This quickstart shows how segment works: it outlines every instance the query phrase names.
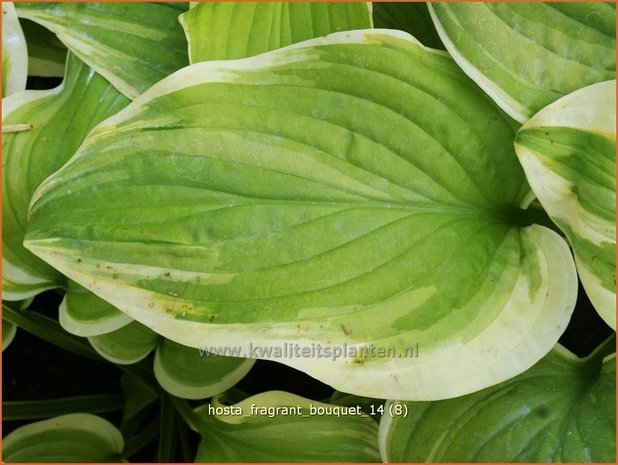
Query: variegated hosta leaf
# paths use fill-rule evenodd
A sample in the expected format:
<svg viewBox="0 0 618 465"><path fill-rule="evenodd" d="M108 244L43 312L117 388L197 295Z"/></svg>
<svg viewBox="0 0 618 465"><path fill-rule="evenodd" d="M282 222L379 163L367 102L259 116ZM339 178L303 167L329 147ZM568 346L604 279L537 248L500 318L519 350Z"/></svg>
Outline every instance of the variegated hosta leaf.
<svg viewBox="0 0 618 465"><path fill-rule="evenodd" d="M221 393L232 387L246 375L254 364L255 360L232 357L212 356L202 350L181 345L167 339L162 339L157 348L154 365L154 373L159 384L168 392L178 397L189 399L205 399Z"/></svg>
<svg viewBox="0 0 618 465"><path fill-rule="evenodd" d="M95 350L103 357L111 362L123 365L127 365L136 363L145 358L156 346L160 338L157 334L145 326L136 321L132 322L114 331L96 336L92 336L87 338Z"/></svg>
<svg viewBox="0 0 618 465"><path fill-rule="evenodd" d="M26 85L28 66L28 52L25 38L12 2L2 2L2 98L25 89Z"/></svg>
<svg viewBox="0 0 618 465"><path fill-rule="evenodd" d="M521 209L531 193L512 146L516 125L467 78L446 54L425 48L406 33L384 30L338 33L243 60L197 63L169 77L92 132L73 159L42 185L33 201L26 246L65 274L162 335L186 346L212 348L220 354L277 360L304 371L342 391L378 398L433 399L460 395L500 382L528 368L552 348L569 320L576 294L576 276L568 245L555 232L530 223L529 213Z"/></svg>
<svg viewBox="0 0 618 465"><path fill-rule="evenodd" d="M388 402L380 426L380 450L384 462L596 462L616 462L615 353L604 360L596 354L585 359L579 359L562 347L558 346L533 367L522 374L503 383L472 394L453 399L434 402Z"/></svg>
<svg viewBox="0 0 618 465"><path fill-rule="evenodd" d="M28 46L28 75L32 76L51 77L63 77L65 73L65 69L67 49L60 41L55 34L44 27L36 23L26 19L20 20Z"/></svg>
<svg viewBox="0 0 618 465"><path fill-rule="evenodd" d="M615 259L616 249L616 80L589 86L567 95L539 112L519 130L515 143L516 151L533 189L546 211L566 235L573 248L580 279L592 303L603 318L612 328L616 328L616 263Z"/></svg>
<svg viewBox="0 0 618 465"><path fill-rule="evenodd" d="M130 98L135 97L166 76L188 64L187 44L177 17L188 8L185 3L158 3L138 2L132 3L110 2L52 2L48 3L34 2L20 2L17 6L18 15L38 23L54 32L63 43L86 63L111 82L117 89Z"/></svg>
<svg viewBox="0 0 618 465"><path fill-rule="evenodd" d="M128 100L119 93L104 79L73 55L68 58L66 78L60 86L54 89L42 91L27 91L15 94L3 100L3 128L15 124L28 124L32 126L30 130L3 135L2 146L3 167L2 174L2 281L3 300L19 300L35 295L43 290L65 285L65 278L57 271L22 247L25 232L29 205L32 194L39 184L68 160L75 152L87 133L99 122L126 106Z"/></svg>
<svg viewBox="0 0 618 465"><path fill-rule="evenodd" d="M351 414L343 407L320 403L285 392L270 391L249 398L231 407L227 406L229 414L221 414L211 409L224 407L219 398L214 398L211 404L200 407L195 411L201 419L199 426L202 440L195 462L379 462L377 443L377 424L365 414ZM339 408L339 416L333 413Z"/></svg>
<svg viewBox="0 0 618 465"><path fill-rule="evenodd" d="M375 28L385 28L402 30L411 34L423 44L429 47L440 49L445 48L440 39L432 22L426 2L398 2L376 2L372 4L374 24Z"/></svg>
<svg viewBox="0 0 618 465"><path fill-rule="evenodd" d="M15 324L8 321L2 320L2 352L10 345L14 338L17 330L17 326Z"/></svg>
<svg viewBox="0 0 618 465"><path fill-rule="evenodd" d="M73 281L69 280L67 291L59 308L59 322L65 330L74 335L85 337L101 335L117 330L131 323L132 319L112 305Z"/></svg>
<svg viewBox="0 0 618 465"><path fill-rule="evenodd" d="M509 114L522 123L551 102L581 87L615 78L616 60L616 42L615 4L598 2L545 3L539 2L470 2L454 3L438 2L429 4L436 27L447 49L466 73Z"/></svg>
<svg viewBox="0 0 618 465"><path fill-rule="evenodd" d="M189 45L189 54L191 63L210 60L233 59L248 57L305 40L326 35L333 32L371 27L370 4L358 2L346 3L302 2L206 2L196 4L180 17Z"/></svg>
<svg viewBox="0 0 618 465"><path fill-rule="evenodd" d="M120 461L124 443L122 436L118 429L106 420L95 415L79 413L66 415L22 426L12 432L2 440L3 461L8 463L23 462L54 462L58 463L69 462L77 463L100 462L116 462Z"/></svg>

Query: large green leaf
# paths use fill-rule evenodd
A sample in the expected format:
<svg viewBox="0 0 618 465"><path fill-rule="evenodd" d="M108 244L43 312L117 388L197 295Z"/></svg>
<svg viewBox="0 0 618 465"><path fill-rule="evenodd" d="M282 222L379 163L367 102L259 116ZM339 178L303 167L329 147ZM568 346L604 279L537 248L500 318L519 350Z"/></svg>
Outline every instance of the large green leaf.
<svg viewBox="0 0 618 465"><path fill-rule="evenodd" d="M20 2L16 8L19 16L33 21L53 31L66 46L86 63L111 82L120 91L132 99L166 76L188 64L187 44L177 17L188 8L185 3L109 2Z"/></svg>
<svg viewBox="0 0 618 465"><path fill-rule="evenodd" d="M108 421L94 415L78 413L66 415L26 425L14 430L2 440L3 461L8 463L23 462L118 462L124 445L121 433Z"/></svg>
<svg viewBox="0 0 618 465"><path fill-rule="evenodd" d="M405 32L368 30L335 34L243 60L197 63L167 78L91 133L74 158L40 187L33 201L26 246L58 269L161 335L187 346L202 347L219 354L278 360L308 373L344 391L375 398L434 399L464 394L505 380L531 366L552 348L569 320L576 294L576 275L568 246L554 231L530 223L534 217L523 209L531 194L512 146L516 125L466 77L446 54L425 48Z"/></svg>
<svg viewBox="0 0 618 465"><path fill-rule="evenodd" d="M202 435L202 440L195 462L379 462L379 455L377 447L377 425L366 415L345 407L320 403L281 391L270 391L248 398L228 409L233 414L220 414L212 409L225 408L221 401L222 396L213 399L212 403L195 409L200 418L198 427Z"/></svg>
<svg viewBox="0 0 618 465"><path fill-rule="evenodd" d="M533 2L468 2L454 3L438 2L429 4L436 27L447 49L464 71L508 113L522 123L551 102L581 87L615 78L616 58L615 3L589 2L551 3Z"/></svg>
<svg viewBox="0 0 618 465"><path fill-rule="evenodd" d="M69 397L39 400L11 401L2 401L2 415L3 421L42 419L72 413L106 413L120 410L123 405L123 396L114 394L94 394L96 395L73 396Z"/></svg>
<svg viewBox="0 0 618 465"><path fill-rule="evenodd" d="M557 347L528 371L499 385L459 398L433 402L388 402L380 426L380 447L383 461L388 462L616 462L615 354L610 355L603 363L599 352L585 359L577 358L561 346Z"/></svg>
<svg viewBox="0 0 618 465"><path fill-rule="evenodd" d="M2 98L25 89L26 85L28 66L28 54L27 47L23 32L16 14L13 2L2 2Z"/></svg>
<svg viewBox="0 0 618 465"><path fill-rule="evenodd" d="M426 2L397 2L376 2L372 4L373 8L374 27L381 28L398 29L409 33L419 40L423 44L429 47L440 49L445 49L432 22Z"/></svg>
<svg viewBox="0 0 618 465"><path fill-rule="evenodd" d="M180 17L189 45L189 53L191 64L208 60L232 59L248 57L295 43L334 32L371 27L371 15L369 3L354 2L350 3L301 2L206 2L194 4L191 9Z"/></svg>
<svg viewBox="0 0 618 465"><path fill-rule="evenodd" d="M33 127L27 131L8 134L3 134L2 147L3 168L2 173L2 240L3 300L20 300L35 295L43 290L65 285L65 277L25 249L22 244L24 238L30 200L33 192L42 181L59 168L74 154L86 135L96 124L126 106L128 100L119 93L104 79L71 54L68 59L66 78L60 86L52 90L19 92L3 100L3 127L14 124L28 124Z"/></svg>
<svg viewBox="0 0 618 465"><path fill-rule="evenodd" d="M567 95L539 112L523 126L516 136L515 147L528 179L539 200L550 216L565 233L573 248L579 276L592 303L606 322L615 329L616 325L616 161L616 80L589 86Z"/></svg>
<svg viewBox="0 0 618 465"><path fill-rule="evenodd" d="M178 397L189 399L205 399L221 393L232 387L246 375L252 367L256 360L219 356L213 356L196 348L184 346L164 338L158 345L155 357L154 368L154 373L159 384L168 392Z"/></svg>
<svg viewBox="0 0 618 465"><path fill-rule="evenodd" d="M101 335L117 330L131 323L132 319L107 302L73 281L69 280L67 291L59 307L59 322L65 330L75 335L85 337Z"/></svg>

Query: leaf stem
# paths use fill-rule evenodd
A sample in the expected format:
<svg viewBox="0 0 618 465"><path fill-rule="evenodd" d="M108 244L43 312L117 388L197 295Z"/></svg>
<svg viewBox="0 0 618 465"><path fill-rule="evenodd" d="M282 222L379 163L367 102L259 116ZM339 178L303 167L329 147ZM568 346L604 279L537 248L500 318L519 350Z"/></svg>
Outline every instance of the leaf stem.
<svg viewBox="0 0 618 465"><path fill-rule="evenodd" d="M168 463L173 461L173 455L176 443L176 429L175 427L176 415L173 403L168 394L164 393L161 397L160 408L160 420L159 435L157 455L157 462L162 463Z"/></svg>
<svg viewBox="0 0 618 465"><path fill-rule="evenodd" d="M190 434L194 434L189 431L187 424L183 421L178 421L178 434L180 445L181 452L183 461L189 463L193 462L195 459L196 452L191 445L190 440Z"/></svg>
<svg viewBox="0 0 618 465"><path fill-rule="evenodd" d="M192 430L199 432L202 423L199 417L195 413L189 404L185 399L181 399L171 395L169 395L174 407L179 415Z"/></svg>
<svg viewBox="0 0 618 465"><path fill-rule="evenodd" d="M159 420L155 419L133 436L126 440L124 450L122 455L125 459L132 456L148 444L155 436L159 429Z"/></svg>
<svg viewBox="0 0 618 465"><path fill-rule="evenodd" d="M2 404L2 414L3 420L18 420L47 418L72 413L102 413L121 410L124 404L124 396L120 395L100 395L78 396L47 400L25 401L4 401Z"/></svg>

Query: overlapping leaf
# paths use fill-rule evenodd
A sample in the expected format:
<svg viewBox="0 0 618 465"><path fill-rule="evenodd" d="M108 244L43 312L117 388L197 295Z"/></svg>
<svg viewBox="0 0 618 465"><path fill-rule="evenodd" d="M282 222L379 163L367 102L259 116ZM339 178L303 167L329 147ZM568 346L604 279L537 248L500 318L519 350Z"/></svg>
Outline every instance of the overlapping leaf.
<svg viewBox="0 0 618 465"><path fill-rule="evenodd" d="M147 327L136 321L131 321L130 323L116 330L99 335L89 337L88 339L94 349L103 357L111 362L123 365L134 364L145 358L156 346L159 340L159 336Z"/></svg>
<svg viewBox="0 0 618 465"><path fill-rule="evenodd" d="M615 329L616 323L616 157L616 80L589 86L567 95L539 112L520 129L515 142L516 151L532 187L546 211L564 232L573 247L579 276L592 303L606 322Z"/></svg>
<svg viewBox="0 0 618 465"><path fill-rule="evenodd" d="M128 365L141 361L157 348L154 360L154 375L161 386L168 392L178 397L189 399L204 399L221 393L232 387L246 375L256 360L212 355L203 350L181 345L161 337L147 327L136 321L130 323L116 330L88 338L94 349L104 358L114 363Z"/></svg>
<svg viewBox="0 0 618 465"><path fill-rule="evenodd" d="M6 319L2 318L2 351L4 351L13 341L17 332L18 325L16 322L9 318ZM6 307L14 310L15 311L19 311L27 309L32 302L32 298L21 301L3 302L3 309Z"/></svg>
<svg viewBox="0 0 618 465"><path fill-rule="evenodd" d="M198 349L181 345L164 338L159 344L157 348L154 365L154 373L161 386L168 392L178 397L189 399L204 399L220 394L232 387L246 375L254 364L256 360L221 356L214 356Z"/></svg>
<svg viewBox="0 0 618 465"><path fill-rule="evenodd" d="M118 462L124 445L121 433L110 423L102 418L89 414L69 414L23 426L10 433L2 441L3 460L8 463L23 462L67 462L71 463L102 462Z"/></svg>
<svg viewBox="0 0 618 465"><path fill-rule="evenodd" d="M499 385L459 398L434 402L416 402L398 403L407 409L407 415L391 416L385 412L380 425L380 444L382 459L387 462L616 462L615 354L611 354L603 363L599 352L586 359L578 359L564 348L558 347L528 371ZM397 403L387 403L387 412Z"/></svg>
<svg viewBox="0 0 618 465"><path fill-rule="evenodd" d="M117 89L130 98L135 97L166 76L188 64L187 45L177 17L188 8L185 3L159 3L137 2L132 3L110 2L20 2L16 9L19 16L34 21L54 32L63 43L86 63L111 82Z"/></svg>
<svg viewBox="0 0 618 465"><path fill-rule="evenodd" d="M67 291L59 308L59 322L65 330L75 335L85 337L101 335L117 330L129 324L132 319L104 300L98 297L82 286L70 280L68 282Z"/></svg>
<svg viewBox="0 0 618 465"><path fill-rule="evenodd" d="M163 336L191 347L213 346L243 349L243 356L272 359L294 366L344 391L372 397L435 399L464 394L499 382L525 370L550 350L564 329L574 305L576 277L568 246L557 234L532 222L524 207L530 192L512 146L516 126L442 53L426 49L406 34L392 31L361 31L331 35L244 60L195 64L167 78L90 134L74 158L40 187L33 201L26 246L53 266ZM282 356L284 344L298 345L300 356ZM421 347L417 358L407 357L410 347Z"/></svg>
<svg viewBox="0 0 618 465"><path fill-rule="evenodd" d="M194 4L192 8L180 17L189 43L189 54L191 63L211 60L245 58L305 40L326 35L333 32L366 28L371 27L371 15L369 3L355 2L349 3L301 2L206 2Z"/></svg>
<svg viewBox="0 0 618 465"><path fill-rule="evenodd" d="M547 3L539 2L466 2L456 3L438 2L429 4L436 27L447 49L464 71L508 113L522 123L548 104L573 91L591 84L615 78L616 66L616 15L614 3L592 2Z"/></svg>
<svg viewBox="0 0 618 465"><path fill-rule="evenodd" d="M198 426L203 438L195 462L379 462L377 446L377 424L365 415L338 415L324 411L312 415L310 408L342 408L303 398L286 392L270 391L249 398L235 405L243 413L230 415L219 415L210 413L208 404L195 410L201 420ZM277 407L293 407L286 413L275 414ZM214 398L211 407L222 407L221 398Z"/></svg>
<svg viewBox="0 0 618 465"><path fill-rule="evenodd" d="M2 320L2 351L4 351L11 343L16 335L17 327L16 325L10 322Z"/></svg>
<svg viewBox="0 0 618 465"><path fill-rule="evenodd" d="M27 76L28 64L28 53L25 38L12 2L2 2L2 98L25 89Z"/></svg>
<svg viewBox="0 0 618 465"><path fill-rule="evenodd" d="M32 296L46 289L65 285L65 278L57 271L23 248L22 243L25 232L30 200L33 192L42 181L65 163L75 152L88 132L99 122L126 106L128 100L119 93L104 79L74 56L69 56L66 78L58 88L44 91L26 91L11 96L3 100L3 127L15 124L29 124L30 130L3 135L2 147L3 167L2 195L4 200L2 209L3 277L3 300L19 300Z"/></svg>

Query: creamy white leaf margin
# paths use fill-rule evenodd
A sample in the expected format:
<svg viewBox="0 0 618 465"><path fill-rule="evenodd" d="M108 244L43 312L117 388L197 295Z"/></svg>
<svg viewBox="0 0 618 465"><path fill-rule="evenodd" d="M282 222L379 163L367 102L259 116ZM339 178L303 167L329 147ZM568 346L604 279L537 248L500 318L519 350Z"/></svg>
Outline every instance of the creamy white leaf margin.
<svg viewBox="0 0 618 465"><path fill-rule="evenodd" d="M110 314L107 317L96 320L91 320L79 319L75 317L68 304L66 294L59 307L59 324L69 333L82 337L88 337L106 334L121 328L131 323L132 319L122 312Z"/></svg>
<svg viewBox="0 0 618 465"><path fill-rule="evenodd" d="M616 223L598 217L584 209L578 200L577 193L572 182L564 178L554 171L533 151L516 141L514 145L529 182L538 199L552 218L569 226L575 234L595 245L610 244L615 251L616 241ZM588 86L565 96L540 111L524 124L520 131L532 128L546 128L564 127L599 133L613 138L614 142L616 137L616 81L612 80ZM592 273L575 248L574 253L579 275L585 290L594 306L608 325L615 329L616 325L616 294L603 286L599 278Z"/></svg>
<svg viewBox="0 0 618 465"><path fill-rule="evenodd" d="M587 394L590 403L603 410L597 397L589 392L592 385L599 382L599 372L614 368L616 353L605 355L615 344L615 339L610 338L586 357L580 358L559 343L539 363L519 376L505 382L470 395L448 400L429 403L418 403L417 411L399 415L395 412L407 412L414 407L415 403L387 400L380 420L378 438L380 454L384 463L412 460L425 463L444 462L562 462L579 461L578 457L585 456L591 461L605 462L597 457L604 452L596 451L597 461L590 456L589 444L582 442L581 426L589 426L588 436L597 432L591 425L579 423L572 418L582 414L580 407ZM540 405L537 399L529 399L530 390L526 391L526 385L552 394ZM555 410L549 417L549 421L535 422L538 410L542 406ZM599 426L607 438L615 435L615 427L610 420L607 424L599 420ZM483 439L467 444L462 438L470 438L470 427L476 433L473 437ZM440 414L466 405L450 418ZM530 432L525 442L513 437L524 431ZM511 413L492 404L494 404L512 404ZM536 449L531 446L538 446L533 457L519 455ZM470 453L485 454L470 461ZM421 453L413 447L421 445L426 449ZM487 456L486 447L495 453ZM577 377L591 378L587 383ZM522 450L513 444L526 445ZM496 447L502 452L499 456L495 454ZM409 456L401 457L404 449ZM590 367L599 370L590 373ZM612 385L608 394L615 389ZM455 440L459 446L452 446ZM508 451L513 455L503 455Z"/></svg>
<svg viewBox="0 0 618 465"><path fill-rule="evenodd" d="M529 281L525 272L521 270L512 294L508 297L499 316L472 342L458 341L442 348L435 358L418 359L405 365L395 359L382 363L377 367L360 368L347 359L331 360L302 359L276 360L303 371L339 390L370 397L386 397L394 399L433 400L462 395L505 380L523 371L550 350L567 325L575 302L577 277L571 255L566 243L559 235L541 226L533 225L522 229L521 235L534 246L535 255L540 265L540 288L549 290L531 295ZM238 348L249 354L252 345L284 343L295 333L289 324L209 324L207 329L203 324L175 319L165 312L172 299L167 301L157 294L128 286L114 280L101 277L95 279L84 272L83 268L49 253L54 239L31 241L28 248L81 284L120 308L132 317L169 339L188 346L201 347L206 337L211 346ZM409 42L431 52L445 56L444 52L427 49L406 33L388 30L372 30L339 33L289 46L280 50L244 60L200 63L184 69L157 84L137 99L127 109L104 122L90 142L106 135L105 128L113 128L116 124L137 114L150 99L167 94L199 82L234 82L236 70L263 68L273 64L292 62L313 55L311 47L335 44L372 44L382 35ZM32 205L58 180L53 177L34 196ZM313 340L294 338L299 347L312 347ZM125 265L118 263L114 265L120 272ZM291 50L299 50L296 54L284 55ZM497 301L503 301L502 296L494 296Z"/></svg>
<svg viewBox="0 0 618 465"><path fill-rule="evenodd" d="M134 364L146 358L156 347L159 339L158 335L153 332L148 328L135 321L132 321L128 324L123 326L117 330L102 334L88 337L88 341L96 352L105 359L119 365L129 365Z"/></svg>
<svg viewBox="0 0 618 465"><path fill-rule="evenodd" d="M120 455L124 447L124 440L119 430L108 421L98 416L90 414L76 413L61 416L29 424L18 428L2 439L3 458L8 461L23 461L27 462L51 460L55 461L112 460L116 455Z"/></svg>
<svg viewBox="0 0 618 465"><path fill-rule="evenodd" d="M543 107L563 95L582 87L611 78L615 73L615 60L609 65L615 54L615 39L606 31L584 18L592 17L601 22L614 20L615 33L615 12L609 12L609 7L601 13L598 8L587 8L586 3L574 3L579 7L576 12L568 13L543 2L466 2L451 4L445 2L427 3L436 29L446 48L463 71L471 78L508 114L520 123L524 122ZM519 84L528 85L532 91L518 90L505 81L501 72L505 72ZM586 33L577 34L580 29L588 33L599 34L593 39ZM503 10L510 9L506 17L496 13ZM479 30L467 31L472 23ZM496 72L500 77L492 80Z"/></svg>
<svg viewBox="0 0 618 465"><path fill-rule="evenodd" d="M108 311L103 315L96 316L89 318L92 314L90 309L99 302L81 302L75 303L73 296L80 292L78 288L69 282L67 291L59 307L59 314L58 319L61 326L69 333L82 337L87 337L96 336L112 332L125 326L131 323L132 319L124 313L109 305ZM94 295L85 289L83 295L88 299L92 300L100 298ZM84 306L81 308L76 307L80 303Z"/></svg>
<svg viewBox="0 0 618 465"><path fill-rule="evenodd" d="M157 380L163 389L169 393L175 396L186 399L204 399L218 395L232 387L240 381L251 369L257 360L254 359L244 359L239 365L224 376L215 380L211 383L201 385L197 383L189 383L189 380L179 379L169 372L164 362L162 362L162 346L160 343L155 351L154 368L154 374ZM199 354L198 349L192 349L199 358L205 355ZM204 366L203 370L207 371L208 367Z"/></svg>
<svg viewBox="0 0 618 465"><path fill-rule="evenodd" d="M153 56L136 56L130 51L118 49L106 42L105 34L114 35L121 34L133 41L142 40L148 41L152 47L143 46L140 50L148 51L153 47L170 48L169 33L178 32L178 37L182 37L182 29L179 23L177 31L167 29L174 20L175 9L179 7L184 9L184 4L180 2L173 3L165 2L155 3L139 2L139 6L145 9L170 8L171 12L166 25L158 24L159 15L142 11L130 18L126 8L117 9L116 2L82 2L81 11L60 3L53 13L41 6L31 7L33 5L45 5L44 3L24 2L16 8L18 16L35 22L55 33L60 41L71 51L105 78L126 96L132 99L170 72L180 68L189 63L185 56L177 56L178 65L163 71L168 64L160 55L157 63ZM91 16L89 9L89 3L93 10L101 9L108 17ZM148 66L153 73L156 69L156 75L147 75L144 66ZM88 28L98 31L90 36ZM143 19L150 16L148 20Z"/></svg>
<svg viewBox="0 0 618 465"><path fill-rule="evenodd" d="M439 21L431 2L426 2L436 30L446 49L463 71L475 81L496 103L503 110L510 116L517 121L522 123L526 121L528 117L526 107L489 79L482 73L468 60L459 52Z"/></svg>

